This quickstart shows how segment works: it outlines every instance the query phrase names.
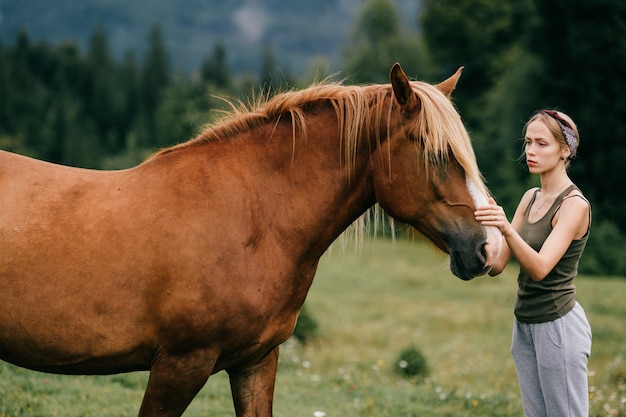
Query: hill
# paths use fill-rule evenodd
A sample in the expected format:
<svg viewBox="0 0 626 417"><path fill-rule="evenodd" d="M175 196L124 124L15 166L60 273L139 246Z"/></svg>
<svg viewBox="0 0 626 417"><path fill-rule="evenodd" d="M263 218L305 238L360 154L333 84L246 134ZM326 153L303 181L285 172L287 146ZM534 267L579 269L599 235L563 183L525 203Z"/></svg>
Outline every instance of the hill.
<svg viewBox="0 0 626 417"><path fill-rule="evenodd" d="M46 0L0 0L0 39L5 43L12 43L17 32L23 27L32 39L55 43L70 40L85 48L96 28L101 27L107 34L113 53L119 57L131 49L141 55L146 45L150 27L157 22L162 27L173 68L189 72L197 68L203 58L211 53L215 44L220 43L226 47L230 66L236 74L257 71L261 65L263 48L270 46L278 62L285 71L300 74L316 59L326 60L332 69L338 69L343 49L348 48L349 32L364 0L294 0L287 2L280 0L240 0L236 1L198 0L186 0L174 2L166 0L94 0L77 2L73 0L58 0L53 3ZM401 15L410 27L415 27L418 0L396 0Z"/></svg>

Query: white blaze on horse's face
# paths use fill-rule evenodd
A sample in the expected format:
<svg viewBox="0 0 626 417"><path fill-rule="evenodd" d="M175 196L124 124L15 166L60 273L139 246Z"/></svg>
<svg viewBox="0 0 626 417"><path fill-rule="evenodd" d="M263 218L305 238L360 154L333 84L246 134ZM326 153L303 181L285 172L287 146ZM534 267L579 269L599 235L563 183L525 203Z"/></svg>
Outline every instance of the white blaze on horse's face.
<svg viewBox="0 0 626 417"><path fill-rule="evenodd" d="M500 253L502 245L502 234L498 228L490 226L483 226L487 235L485 248L486 256L486 264L489 268L495 263ZM487 205L489 200L487 195L469 179L466 179L467 187L470 194L474 202L476 208Z"/></svg>

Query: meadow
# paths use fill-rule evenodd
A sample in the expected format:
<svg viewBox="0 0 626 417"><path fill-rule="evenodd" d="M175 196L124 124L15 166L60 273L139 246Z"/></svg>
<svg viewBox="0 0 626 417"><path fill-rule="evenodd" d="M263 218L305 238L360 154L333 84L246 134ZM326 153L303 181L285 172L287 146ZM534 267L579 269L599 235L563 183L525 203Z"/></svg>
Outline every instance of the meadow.
<svg viewBox="0 0 626 417"><path fill-rule="evenodd" d="M282 345L273 413L277 417L310 417L323 414L327 417L498 416L522 417L514 365L509 352L516 284L516 268L511 264L500 277L480 277L468 282L457 279L449 271L446 257L422 241L376 239L364 243L360 251L335 247L324 256L305 305L309 313L318 323L317 337L303 345L292 338ZM45 416L134 416L138 411L147 377L145 372L109 376L57 376L29 371L0 362L0 417ZM626 278L581 276L577 278L578 299L586 311L594 333L592 356L589 363L591 416L626 416L626 300ZM234 417L227 376L222 372L212 377L185 413L186 417ZM410 346L416 347L428 360L430 376L406 379L395 372L400 352Z"/></svg>

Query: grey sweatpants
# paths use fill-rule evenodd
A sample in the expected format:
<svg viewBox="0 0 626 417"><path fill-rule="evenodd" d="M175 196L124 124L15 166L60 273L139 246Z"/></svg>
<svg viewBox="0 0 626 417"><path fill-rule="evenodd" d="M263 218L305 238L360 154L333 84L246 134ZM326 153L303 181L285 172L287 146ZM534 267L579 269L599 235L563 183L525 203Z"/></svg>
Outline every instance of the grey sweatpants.
<svg viewBox="0 0 626 417"><path fill-rule="evenodd" d="M577 302L574 309L561 318L550 322L535 324L520 323L516 319L514 324L511 351L516 367L525 417L589 417L588 378L587 364L591 351L591 329L582 307Z"/></svg>

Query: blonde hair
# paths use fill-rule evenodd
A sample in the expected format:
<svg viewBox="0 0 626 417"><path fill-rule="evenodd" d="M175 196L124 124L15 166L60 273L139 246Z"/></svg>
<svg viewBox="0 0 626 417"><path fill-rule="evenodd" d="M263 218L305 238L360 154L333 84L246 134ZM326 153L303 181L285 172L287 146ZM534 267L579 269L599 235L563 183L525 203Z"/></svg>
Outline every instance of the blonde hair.
<svg viewBox="0 0 626 417"><path fill-rule="evenodd" d="M192 140L158 151L150 159L181 149L215 140L221 137L232 136L265 123L280 119L283 115L288 114L292 120L293 140L299 135L303 137L308 136L304 113L309 104L326 100L331 103L336 113L340 132L340 140L343 144L342 159L349 171L354 162L359 137L361 133L379 131L385 120L390 117L391 108L385 105L391 94L391 85L345 86L335 82L323 81L302 90L287 91L270 98L262 95L253 98L250 102L228 101L232 111L224 112L219 120L206 126L201 134ZM485 196L490 195L479 169L469 136L458 113L448 98L434 86L414 80L411 84L413 90L419 97L422 108L414 122L415 136L424 138L423 159L427 172L432 168L441 167L440 163L449 157L448 152L457 160L464 170L468 180L474 183Z"/></svg>
<svg viewBox="0 0 626 417"><path fill-rule="evenodd" d="M356 160L359 137L375 135L379 141L383 140L377 132L388 122L394 107L388 104L392 94L391 85L346 86L326 80L302 90L287 91L273 97L257 96L247 103L240 101L228 101L231 110L223 113L221 118L205 127L199 136L186 142L158 151L148 161L169 153L224 138L233 136L262 124L275 123L287 114L292 122L292 147L296 146L296 137L306 138L308 133L305 114L306 110L311 104L326 101L334 108L339 128L339 140L342 145L340 159L348 171L348 178ZM458 113L448 98L434 86L422 82L412 81L411 86L413 91L419 98L422 107L412 125L414 135L423 139L421 151L416 147L416 164L422 158L427 174L434 169L442 169L447 159L453 156L464 170L468 182L472 183L477 190L486 197L490 195L478 166L469 136ZM354 222L342 236L342 240L352 237L359 247L364 235L370 231L366 224L371 219L368 212ZM381 209L374 205L374 235L381 219ZM392 226L394 219L388 218ZM388 127L387 136L391 133Z"/></svg>
<svg viewBox="0 0 626 417"><path fill-rule="evenodd" d="M565 163L567 167L575 155L580 142L580 139L578 129L572 118L565 113L555 110L540 110L531 117L529 121L525 125L523 131L525 136L529 125L535 121L540 121L545 125L562 148L570 149L570 157L566 159ZM563 125L571 129L574 134L575 144L568 143L568 141L562 125Z"/></svg>

